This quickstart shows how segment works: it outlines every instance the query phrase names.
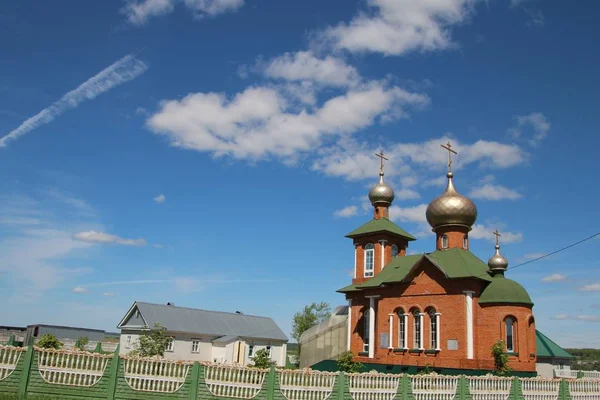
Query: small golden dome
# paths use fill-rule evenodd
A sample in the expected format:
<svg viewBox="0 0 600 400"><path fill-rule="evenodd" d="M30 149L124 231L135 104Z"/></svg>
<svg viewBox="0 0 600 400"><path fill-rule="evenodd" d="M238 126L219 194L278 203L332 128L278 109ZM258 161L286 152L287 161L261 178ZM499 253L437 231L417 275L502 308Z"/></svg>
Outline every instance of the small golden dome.
<svg viewBox="0 0 600 400"><path fill-rule="evenodd" d="M499 244L496 244L495 247L496 250L494 255L488 260L488 265L491 271L497 271L502 272L506 270L508 266L508 261L505 257L500 254L500 248Z"/></svg>
<svg viewBox="0 0 600 400"><path fill-rule="evenodd" d="M394 199L395 195L393 190L390 186L385 183L383 179L384 173L380 171L380 182L373 186L369 192L369 199L373 206L377 204L390 206Z"/></svg>
<svg viewBox="0 0 600 400"><path fill-rule="evenodd" d="M446 189L442 195L432 201L428 206L426 212L426 218L428 222L434 230L442 226L455 225L463 226L470 229L475 223L477 216L477 209L475 205L471 200L457 192L453 183L453 172L447 172L448 182Z"/></svg>

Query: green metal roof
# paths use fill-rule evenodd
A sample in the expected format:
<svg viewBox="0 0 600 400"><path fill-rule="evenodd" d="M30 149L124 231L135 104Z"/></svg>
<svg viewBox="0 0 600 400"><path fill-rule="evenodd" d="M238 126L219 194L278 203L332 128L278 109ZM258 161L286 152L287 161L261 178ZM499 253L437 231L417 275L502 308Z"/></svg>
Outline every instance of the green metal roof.
<svg viewBox="0 0 600 400"><path fill-rule="evenodd" d="M373 219L346 235L346 237L352 238L358 236L379 232L386 232L391 234L400 236L410 241L417 240L413 236L388 219L386 218L380 218L378 219Z"/></svg>
<svg viewBox="0 0 600 400"><path fill-rule="evenodd" d="M570 359L574 357L563 349L550 339L539 331L536 329L536 352L537 357L547 357L564 358L568 358Z"/></svg>
<svg viewBox="0 0 600 400"><path fill-rule="evenodd" d="M515 304L521 304L533 306L533 302L525 289L518 282L505 278L503 275L499 274L494 277L492 281L483 291L478 302L480 304L504 304L508 303Z"/></svg>
<svg viewBox="0 0 600 400"><path fill-rule="evenodd" d="M449 279L466 278L474 278L492 282L492 278L489 275L487 265L467 250L455 248L447 250L439 250L432 253L403 256L394 257L391 262L387 264L381 272L374 277L361 284L348 286L337 291L343 293L360 290L378 287L383 284L388 283L401 282L425 259L441 270Z"/></svg>

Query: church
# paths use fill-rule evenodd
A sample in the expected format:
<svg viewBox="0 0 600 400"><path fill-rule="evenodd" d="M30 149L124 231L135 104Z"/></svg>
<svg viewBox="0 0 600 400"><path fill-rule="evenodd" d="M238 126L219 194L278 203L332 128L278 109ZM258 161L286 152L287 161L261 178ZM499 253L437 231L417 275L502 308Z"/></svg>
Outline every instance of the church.
<svg viewBox="0 0 600 400"><path fill-rule="evenodd" d="M506 277L508 262L500 252L500 235L496 230L496 244L487 263L470 252L469 234L477 218L477 209L473 201L459 193L455 186L451 155L456 154L449 144L441 146L448 151L447 185L443 193L428 204L426 218L436 236L430 253L407 255L407 250L414 237L389 219L389 210L394 198L394 191L384 180L383 153L377 154L381 159L379 182L369 191L369 199L373 207L373 218L347 235L353 241L355 256L353 279L350 285L338 290L348 300L347 335L347 347L366 368L392 372L414 372L426 369L446 373L485 373L495 369L491 348L498 341L503 341L510 366L515 374L527 376L536 374L536 332L532 301L526 290L517 282Z"/></svg>

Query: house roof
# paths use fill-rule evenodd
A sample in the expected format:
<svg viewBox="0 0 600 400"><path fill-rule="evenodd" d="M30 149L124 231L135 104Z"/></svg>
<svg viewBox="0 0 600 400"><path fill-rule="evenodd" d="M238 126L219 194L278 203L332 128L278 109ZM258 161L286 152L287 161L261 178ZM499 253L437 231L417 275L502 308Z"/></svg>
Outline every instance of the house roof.
<svg viewBox="0 0 600 400"><path fill-rule="evenodd" d="M479 304L522 304L532 306L534 305L529 295L522 285L513 280L505 278L502 274L498 274L493 278L491 283L484 289L478 301Z"/></svg>
<svg viewBox="0 0 600 400"><path fill-rule="evenodd" d="M463 249L456 248L447 250L438 250L431 253L394 257L384 268L378 275L361 284L351 285L338 290L338 292L345 293L378 287L386 283L405 282L407 277L425 260L431 263L450 279L465 278L474 278L490 282L493 280L489 275L488 270L488 266L469 251Z"/></svg>
<svg viewBox="0 0 600 400"><path fill-rule="evenodd" d="M266 339L284 341L289 340L272 318L250 315L197 309L140 302L135 302L118 326L119 329L126 328L126 322L136 309L140 312L141 316L145 322L147 328L151 328L157 322L161 323L169 331L191 333L200 335L221 336L237 336L249 338Z"/></svg>
<svg viewBox="0 0 600 400"><path fill-rule="evenodd" d="M417 240L413 236L391 221L387 218L380 218L378 219L373 219L346 235L346 237L352 238L363 235L379 232L386 232L395 235L400 236L410 241Z"/></svg>
<svg viewBox="0 0 600 400"><path fill-rule="evenodd" d="M540 332L541 331L536 330L536 352L537 357L569 358L570 359L574 357L558 345L546 336Z"/></svg>

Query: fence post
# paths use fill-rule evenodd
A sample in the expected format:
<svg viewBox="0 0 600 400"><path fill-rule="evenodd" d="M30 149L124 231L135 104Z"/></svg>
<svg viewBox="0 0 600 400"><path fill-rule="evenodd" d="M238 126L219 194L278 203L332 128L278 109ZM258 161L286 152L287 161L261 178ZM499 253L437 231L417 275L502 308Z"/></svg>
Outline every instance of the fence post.
<svg viewBox="0 0 600 400"><path fill-rule="evenodd" d="M27 351L26 351L23 363L23 369L19 384L19 388L18 392L20 396L24 397L26 394L30 376L31 374L31 369L33 361L34 351L34 339L32 336L29 341Z"/></svg>
<svg viewBox="0 0 600 400"><path fill-rule="evenodd" d="M267 394L266 399L269 400L274 400L275 394L275 381L276 375L275 377L276 372L274 366L272 366L269 371L267 381Z"/></svg>
<svg viewBox="0 0 600 400"><path fill-rule="evenodd" d="M111 366L107 392L107 400L114 400L117 386L119 365L120 363L120 359L119 355L120 351L120 345L117 345L115 352L111 361Z"/></svg>
<svg viewBox="0 0 600 400"><path fill-rule="evenodd" d="M402 391L402 395L401 399L404 400L409 400L409 393L410 379L408 375L409 374L403 374L401 381Z"/></svg>
<svg viewBox="0 0 600 400"><path fill-rule="evenodd" d="M460 400L464 400L467 398L466 395L466 377L463 375L462 374L459 378L459 398Z"/></svg>
<svg viewBox="0 0 600 400"><path fill-rule="evenodd" d="M200 372L200 366L199 362L196 361L193 366L191 376L191 382L189 400L197 400L198 395L198 391Z"/></svg>
<svg viewBox="0 0 600 400"><path fill-rule="evenodd" d="M579 379L584 378L584 371L582 370L577 370L577 374L576 378Z"/></svg>
<svg viewBox="0 0 600 400"><path fill-rule="evenodd" d="M15 347L16 346L16 342L14 334L13 336L12 334L9 338L8 343L7 341L7 346L11 346Z"/></svg>
<svg viewBox="0 0 600 400"><path fill-rule="evenodd" d="M519 400L520 398L520 381L518 377L516 376L515 375L513 382L513 399L515 400Z"/></svg>
<svg viewBox="0 0 600 400"><path fill-rule="evenodd" d="M338 381L338 386L337 399L335 400L343 400L344 396L345 388L345 373L342 371L339 372Z"/></svg>
<svg viewBox="0 0 600 400"><path fill-rule="evenodd" d="M563 400L569 400L570 398L569 394L567 393L568 391L567 386L567 382L565 378L562 378L561 380L560 389L559 394L560 392L559 398Z"/></svg>

